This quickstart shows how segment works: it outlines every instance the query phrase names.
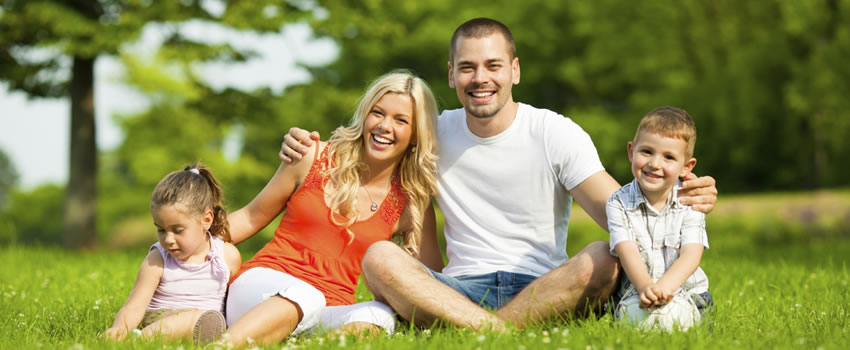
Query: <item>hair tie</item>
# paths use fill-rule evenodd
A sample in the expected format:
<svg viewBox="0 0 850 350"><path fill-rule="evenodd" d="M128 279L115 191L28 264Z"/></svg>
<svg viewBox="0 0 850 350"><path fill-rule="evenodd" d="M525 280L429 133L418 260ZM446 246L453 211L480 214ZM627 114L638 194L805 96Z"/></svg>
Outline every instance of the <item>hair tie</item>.
<svg viewBox="0 0 850 350"><path fill-rule="evenodd" d="M188 171L198 175L200 175L200 173L198 169L196 168L192 168L188 170Z"/></svg>

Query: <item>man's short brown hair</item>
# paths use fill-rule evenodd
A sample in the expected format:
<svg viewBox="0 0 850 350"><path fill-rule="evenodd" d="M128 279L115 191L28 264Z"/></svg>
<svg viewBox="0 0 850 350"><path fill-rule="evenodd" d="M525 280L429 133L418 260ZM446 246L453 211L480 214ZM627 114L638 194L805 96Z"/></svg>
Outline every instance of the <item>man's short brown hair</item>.
<svg viewBox="0 0 850 350"><path fill-rule="evenodd" d="M508 27L502 23L493 19L481 17L469 20L458 27L451 38L450 47L450 61L454 63L455 47L460 37L475 38L480 38L485 37L497 32L502 34L508 44L509 50L508 54L511 61L516 55L516 50L512 34Z"/></svg>
<svg viewBox="0 0 850 350"><path fill-rule="evenodd" d="M642 130L668 137L684 140L687 144L685 155L686 159L692 158L696 139L696 129L695 124L690 114L686 111L676 107L667 106L657 108L651 111L642 118L635 135L633 142L637 142L638 137Z"/></svg>

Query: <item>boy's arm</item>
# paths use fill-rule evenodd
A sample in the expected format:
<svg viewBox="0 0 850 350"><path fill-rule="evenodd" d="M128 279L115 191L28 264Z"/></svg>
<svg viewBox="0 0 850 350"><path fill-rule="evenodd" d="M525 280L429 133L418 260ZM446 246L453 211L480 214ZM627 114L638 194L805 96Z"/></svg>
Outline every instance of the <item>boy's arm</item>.
<svg viewBox="0 0 850 350"><path fill-rule="evenodd" d="M697 243L683 244L680 250L680 255L672 265L656 283L666 294L671 294L681 287L684 282L695 272L699 265L704 248L702 244Z"/></svg>
<svg viewBox="0 0 850 350"><path fill-rule="evenodd" d="M655 305L661 296L655 293L655 283L649 275L645 265L641 257L633 234L628 226L628 218L625 212L622 202L614 198L612 198L607 201L605 208L607 219L607 226L610 232L610 248L613 255L618 256L621 264L629 279L639 293L641 302L644 306Z"/></svg>
<svg viewBox="0 0 850 350"><path fill-rule="evenodd" d="M664 303L666 295L657 288L657 284L650 277L645 265L639 254L638 248L634 241L622 241L615 246L615 250L626 273L630 281L638 292L642 307L647 307Z"/></svg>
<svg viewBox="0 0 850 350"><path fill-rule="evenodd" d="M659 280L656 284L663 288L666 292L672 293L682 285L696 270L699 266L702 254L705 248L708 248L708 240L705 225L705 214L692 210L688 210L685 214L681 229L681 240L680 253L678 258Z"/></svg>
<svg viewBox="0 0 850 350"><path fill-rule="evenodd" d="M118 313L112 327L105 332L103 336L109 339L117 340L121 340L125 338L130 330L137 328L144 316L146 310L159 283L162 276L164 265L162 256L158 250L151 250L143 262L139 270L135 284L127 300Z"/></svg>

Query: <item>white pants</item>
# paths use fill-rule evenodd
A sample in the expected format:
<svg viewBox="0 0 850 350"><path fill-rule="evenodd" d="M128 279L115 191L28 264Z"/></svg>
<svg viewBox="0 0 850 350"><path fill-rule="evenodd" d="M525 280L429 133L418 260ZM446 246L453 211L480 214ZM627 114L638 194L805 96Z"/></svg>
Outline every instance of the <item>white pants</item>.
<svg viewBox="0 0 850 350"><path fill-rule="evenodd" d="M315 331L321 329L334 329L352 322L364 322L373 324L383 328L389 335L394 331L395 323L395 315L390 307L380 302L372 301L350 305L326 307L326 302L323 294L311 285L288 274L267 268L258 267L250 269L242 274L231 284L228 294L226 306L226 318L228 327L255 306L272 296L280 296L293 302L302 310L303 317L292 334Z"/></svg>

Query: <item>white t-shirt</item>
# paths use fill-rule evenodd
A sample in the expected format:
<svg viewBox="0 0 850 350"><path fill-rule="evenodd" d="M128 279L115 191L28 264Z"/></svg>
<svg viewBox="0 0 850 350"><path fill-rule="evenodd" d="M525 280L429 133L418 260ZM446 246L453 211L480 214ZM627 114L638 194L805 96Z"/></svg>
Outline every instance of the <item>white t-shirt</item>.
<svg viewBox="0 0 850 350"><path fill-rule="evenodd" d="M474 135L467 126L464 109L444 111L438 121L439 160L438 203L445 217L445 233L449 263L442 272L451 276L474 275L503 271L540 276L567 261L566 241L572 198L568 191L578 185L590 176L604 169L589 135L571 120L551 111L519 103L516 117L508 129L496 136L481 138Z"/></svg>

